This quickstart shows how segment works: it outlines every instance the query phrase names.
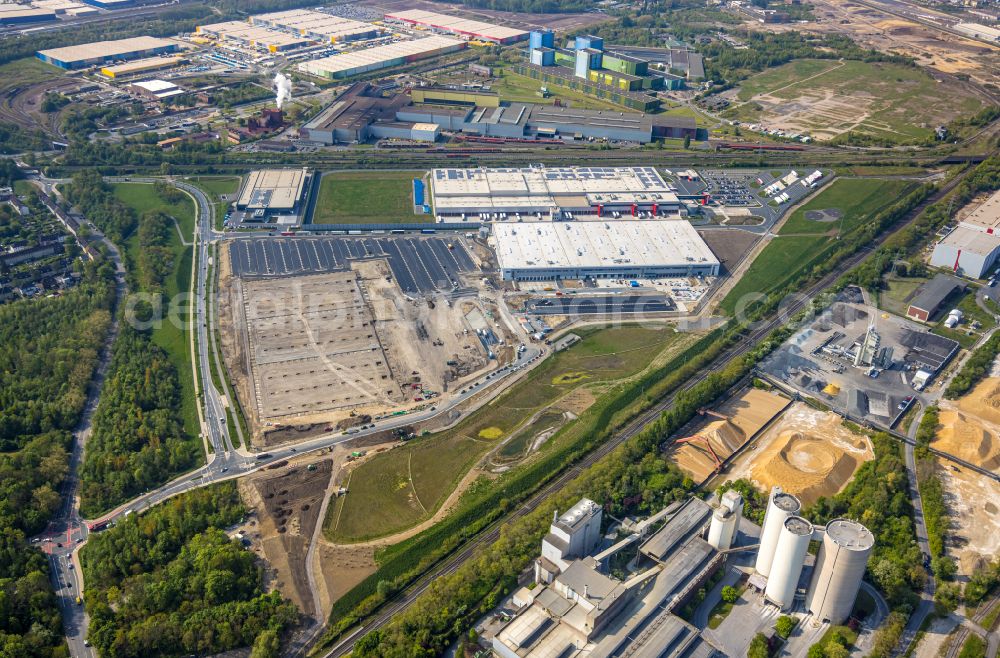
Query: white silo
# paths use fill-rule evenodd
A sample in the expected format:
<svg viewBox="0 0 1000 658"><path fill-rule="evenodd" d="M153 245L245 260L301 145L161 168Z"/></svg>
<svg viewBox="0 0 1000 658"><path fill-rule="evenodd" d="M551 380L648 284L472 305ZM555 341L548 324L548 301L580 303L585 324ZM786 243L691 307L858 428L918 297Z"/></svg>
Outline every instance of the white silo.
<svg viewBox="0 0 1000 658"><path fill-rule="evenodd" d="M860 523L844 519L834 519L827 526L806 599L806 607L817 619L837 624L843 623L848 617L853 607L874 543L873 534Z"/></svg>
<svg viewBox="0 0 1000 658"><path fill-rule="evenodd" d="M755 565L756 571L765 577L769 576L771 566L778 540L786 518L799 512L801 507L799 500L793 495L782 492L781 487L774 487L771 492L760 538L760 544Z"/></svg>
<svg viewBox="0 0 1000 658"><path fill-rule="evenodd" d="M729 490L723 495L718 508L714 511L708 535L708 544L719 550L726 550L731 547L737 535L739 524L742 517L743 498L736 490Z"/></svg>
<svg viewBox="0 0 1000 658"><path fill-rule="evenodd" d="M778 540L765 590L765 598L784 610L789 609L792 605L808 548L814 529L809 521L799 516L790 516L784 520Z"/></svg>

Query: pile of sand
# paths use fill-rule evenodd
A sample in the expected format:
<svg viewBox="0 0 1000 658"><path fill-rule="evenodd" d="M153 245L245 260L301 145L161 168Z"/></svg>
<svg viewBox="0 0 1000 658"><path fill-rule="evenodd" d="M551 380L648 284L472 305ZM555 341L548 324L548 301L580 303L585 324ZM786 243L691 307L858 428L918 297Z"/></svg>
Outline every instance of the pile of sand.
<svg viewBox="0 0 1000 658"><path fill-rule="evenodd" d="M961 398L958 403L958 407L968 414L979 417L991 423L1000 424L1000 378L994 377L988 377L981 382L969 393Z"/></svg>
<svg viewBox="0 0 1000 658"><path fill-rule="evenodd" d="M780 433L776 440L761 453L751 472L753 478L767 491L774 486L781 486L784 490L797 496L807 505L821 497L834 494L846 485L861 462L860 455L827 438L797 431L785 431ZM868 449L864 441L860 436L860 444L854 447L860 451Z"/></svg>
<svg viewBox="0 0 1000 658"><path fill-rule="evenodd" d="M931 445L935 448L981 467L993 470L1000 468L1000 442L995 434L989 430L976 418L954 410L947 409L941 411L939 415L940 426L936 438ZM966 396L958 405L964 408L970 396ZM997 410L990 408L989 413L1000 414Z"/></svg>
<svg viewBox="0 0 1000 658"><path fill-rule="evenodd" d="M747 437L744 431L728 420L716 420L698 432L698 436L707 439L712 449L721 461L735 452L745 442ZM692 442L683 444L674 450L673 459L678 466L691 474L696 481L700 481L714 472L716 463L704 442L696 439Z"/></svg>

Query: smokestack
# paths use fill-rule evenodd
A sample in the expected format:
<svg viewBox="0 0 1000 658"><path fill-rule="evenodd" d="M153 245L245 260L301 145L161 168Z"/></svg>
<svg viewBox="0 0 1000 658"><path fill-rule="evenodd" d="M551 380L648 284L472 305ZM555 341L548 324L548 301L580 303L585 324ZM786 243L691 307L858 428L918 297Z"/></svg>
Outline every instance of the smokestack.
<svg viewBox="0 0 1000 658"><path fill-rule="evenodd" d="M287 76L282 73L278 73L274 79L273 83L276 90L276 103L277 109L281 110L285 102L291 99L292 95L292 82Z"/></svg>

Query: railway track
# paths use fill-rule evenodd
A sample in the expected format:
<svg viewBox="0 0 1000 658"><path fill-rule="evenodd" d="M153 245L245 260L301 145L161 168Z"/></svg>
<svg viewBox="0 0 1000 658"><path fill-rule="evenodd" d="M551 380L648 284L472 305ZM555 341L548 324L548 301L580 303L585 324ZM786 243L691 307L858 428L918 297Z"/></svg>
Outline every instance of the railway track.
<svg viewBox="0 0 1000 658"><path fill-rule="evenodd" d="M503 525L521 518L538 508L551 494L559 490L583 471L635 436L662 413L672 408L676 391L688 391L701 380L693 377L671 394L632 420L617 434L535 492L512 513L494 522L478 535L419 577L361 626L350 630L341 641L323 654L323 658L339 658L350 653L354 642L360 635L378 629L407 608L437 579L452 574L479 549L496 541ZM762 322L739 342L726 349L714 359L704 372L720 371L736 359L742 357L773 331L807 306L818 293L828 288L842 275L862 262L890 236L911 223L929 206L953 190L966 177L968 168L911 210L905 218L886 231L874 242L846 259L833 270L800 294L776 316Z"/></svg>
<svg viewBox="0 0 1000 658"><path fill-rule="evenodd" d="M945 654L945 658L956 658L965 644L969 636L974 631L965 625L961 625L954 633L947 650ZM998 606L1000 606L1000 596L994 598L988 603L980 607L972 618L971 621L978 625ZM983 629L989 633L991 629Z"/></svg>

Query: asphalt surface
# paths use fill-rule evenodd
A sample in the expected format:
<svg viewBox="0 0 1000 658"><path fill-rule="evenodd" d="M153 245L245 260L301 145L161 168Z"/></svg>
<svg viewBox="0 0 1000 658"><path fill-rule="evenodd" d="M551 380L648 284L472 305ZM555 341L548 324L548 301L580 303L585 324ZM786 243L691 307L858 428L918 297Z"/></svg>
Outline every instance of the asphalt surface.
<svg viewBox="0 0 1000 658"><path fill-rule="evenodd" d="M460 241L453 238L401 235L390 237L273 237L236 241L229 246L234 275L255 276L283 276L344 270L350 266L350 261L371 258L386 258L399 288L407 294L428 294L456 287L461 275L475 270L475 264Z"/></svg>
<svg viewBox="0 0 1000 658"><path fill-rule="evenodd" d="M624 295L592 296L575 295L552 299L549 298L527 302L527 312L539 315L558 315L562 316L591 315L628 315L676 311L677 307L670 297L659 295Z"/></svg>

